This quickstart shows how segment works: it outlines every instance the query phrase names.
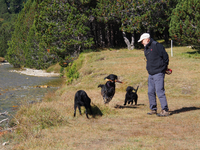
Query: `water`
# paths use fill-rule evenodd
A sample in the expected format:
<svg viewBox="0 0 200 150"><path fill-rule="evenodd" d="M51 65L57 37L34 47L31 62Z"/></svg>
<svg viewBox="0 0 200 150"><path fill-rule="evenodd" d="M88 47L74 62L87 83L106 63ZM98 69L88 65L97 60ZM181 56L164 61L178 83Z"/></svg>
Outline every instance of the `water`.
<svg viewBox="0 0 200 150"><path fill-rule="evenodd" d="M58 77L38 77L25 75L18 73L9 71L15 69L9 64L0 64L0 113L7 111L10 114L14 115L21 104L26 103L30 103L41 102L45 94L46 93L57 90L61 84L63 79L62 79ZM48 88L37 88L37 87L42 85L47 85L50 87ZM2 117L3 116L0 116L0 121Z"/></svg>

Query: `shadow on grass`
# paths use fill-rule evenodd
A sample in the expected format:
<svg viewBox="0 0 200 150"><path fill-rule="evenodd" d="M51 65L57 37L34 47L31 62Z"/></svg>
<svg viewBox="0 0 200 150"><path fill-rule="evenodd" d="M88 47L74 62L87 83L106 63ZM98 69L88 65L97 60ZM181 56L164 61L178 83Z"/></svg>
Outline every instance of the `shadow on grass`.
<svg viewBox="0 0 200 150"><path fill-rule="evenodd" d="M169 112L172 114L177 114L190 111L196 110L200 110L200 108L198 107L183 107L183 108L172 111Z"/></svg>
<svg viewBox="0 0 200 150"><path fill-rule="evenodd" d="M126 106L122 105L119 105L117 104L113 107L117 109L130 108L139 108L137 106L143 105L144 107L144 104L130 105Z"/></svg>
<svg viewBox="0 0 200 150"><path fill-rule="evenodd" d="M199 55L200 54L200 50L197 50L192 52L185 52L188 54L194 55L192 54Z"/></svg>
<svg viewBox="0 0 200 150"><path fill-rule="evenodd" d="M92 116L94 118L98 116L102 116L103 114L99 108L99 107L94 104L92 105L94 106L90 106L93 108L91 108L93 113L92 114L90 113Z"/></svg>

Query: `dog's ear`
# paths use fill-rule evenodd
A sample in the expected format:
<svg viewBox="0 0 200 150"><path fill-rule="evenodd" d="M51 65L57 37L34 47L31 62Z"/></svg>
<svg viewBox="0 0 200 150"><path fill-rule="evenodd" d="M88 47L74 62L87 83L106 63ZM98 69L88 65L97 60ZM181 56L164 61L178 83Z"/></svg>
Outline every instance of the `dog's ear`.
<svg viewBox="0 0 200 150"><path fill-rule="evenodd" d="M105 80L106 78L109 79L113 80L113 81L118 79L117 75L111 74L104 78Z"/></svg>
<svg viewBox="0 0 200 150"><path fill-rule="evenodd" d="M123 83L123 82L118 80L118 76L113 74L110 74L110 75L104 78L104 80L114 82Z"/></svg>
<svg viewBox="0 0 200 150"><path fill-rule="evenodd" d="M104 80L114 82L115 81L115 77L111 74L110 75L104 78Z"/></svg>
<svg viewBox="0 0 200 150"><path fill-rule="evenodd" d="M128 86L126 89L127 93L129 89L129 88Z"/></svg>
<svg viewBox="0 0 200 150"><path fill-rule="evenodd" d="M132 87L130 86L129 85L126 89L127 93L129 91L132 91Z"/></svg>
<svg viewBox="0 0 200 150"><path fill-rule="evenodd" d="M117 81L118 81L118 76L117 75L113 75L114 80Z"/></svg>
<svg viewBox="0 0 200 150"><path fill-rule="evenodd" d="M104 80L109 79L111 80L110 74L109 76L105 77Z"/></svg>

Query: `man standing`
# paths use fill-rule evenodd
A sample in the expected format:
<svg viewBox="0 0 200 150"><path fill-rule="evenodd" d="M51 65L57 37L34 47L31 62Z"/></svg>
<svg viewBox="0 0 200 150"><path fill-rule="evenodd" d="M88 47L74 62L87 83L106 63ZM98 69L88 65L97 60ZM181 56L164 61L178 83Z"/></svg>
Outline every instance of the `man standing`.
<svg viewBox="0 0 200 150"><path fill-rule="evenodd" d="M141 42L144 46L144 54L146 58L146 68L149 74L148 81L148 95L151 112L147 113L149 115L158 114L156 115L159 116L169 116L169 111L167 102L165 94L164 83L165 71L168 69L169 59L168 55L163 46L163 45L155 41L151 38L149 33L143 33L138 41L139 42ZM157 110L156 93L160 101L162 110L161 113L159 113L157 114Z"/></svg>

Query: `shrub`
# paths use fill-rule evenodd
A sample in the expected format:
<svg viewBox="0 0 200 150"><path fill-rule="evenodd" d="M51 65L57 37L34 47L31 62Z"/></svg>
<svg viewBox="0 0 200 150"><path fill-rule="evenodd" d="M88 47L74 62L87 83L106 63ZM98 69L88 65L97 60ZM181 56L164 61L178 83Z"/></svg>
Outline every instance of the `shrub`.
<svg viewBox="0 0 200 150"><path fill-rule="evenodd" d="M70 64L72 63L70 63L67 68L66 77L68 78L67 83L68 84L72 83L74 79L78 79L79 77L79 72L77 70L76 63Z"/></svg>

